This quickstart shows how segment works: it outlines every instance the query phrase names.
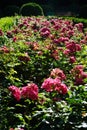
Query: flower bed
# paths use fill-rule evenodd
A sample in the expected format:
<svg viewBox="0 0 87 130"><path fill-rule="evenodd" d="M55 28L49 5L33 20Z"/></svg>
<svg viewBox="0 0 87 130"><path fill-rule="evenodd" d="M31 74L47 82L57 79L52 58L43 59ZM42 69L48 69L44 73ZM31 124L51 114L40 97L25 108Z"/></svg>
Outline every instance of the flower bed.
<svg viewBox="0 0 87 130"><path fill-rule="evenodd" d="M11 29L4 31L0 30L0 87L1 109L0 116L1 120L0 129L9 130L35 130L40 129L40 130L44 129L49 130L49 129L56 130L81 130L87 128L81 124L86 123L87 115L87 64L86 58L87 56L87 33L84 27L83 23L79 23L75 24L70 20L59 18L54 18L50 17L48 18L41 16L39 17L18 17L11 28Z"/></svg>

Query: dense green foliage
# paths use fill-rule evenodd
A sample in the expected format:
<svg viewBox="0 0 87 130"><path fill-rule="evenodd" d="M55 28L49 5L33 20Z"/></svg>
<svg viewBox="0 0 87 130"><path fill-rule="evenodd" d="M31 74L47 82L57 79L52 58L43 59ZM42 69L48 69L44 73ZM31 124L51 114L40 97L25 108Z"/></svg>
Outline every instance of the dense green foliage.
<svg viewBox="0 0 87 130"><path fill-rule="evenodd" d="M7 31L8 30L14 25L15 21L15 17L4 17L0 19L0 27L3 31Z"/></svg>

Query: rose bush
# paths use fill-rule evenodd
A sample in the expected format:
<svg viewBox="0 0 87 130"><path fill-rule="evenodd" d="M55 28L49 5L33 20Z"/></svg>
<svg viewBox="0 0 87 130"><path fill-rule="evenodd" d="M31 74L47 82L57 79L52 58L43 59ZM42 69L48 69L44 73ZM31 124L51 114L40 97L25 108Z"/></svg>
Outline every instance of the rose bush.
<svg viewBox="0 0 87 130"><path fill-rule="evenodd" d="M38 17L17 17L14 21L14 23L10 30L9 29L4 31L0 28L0 100L1 104L0 115L0 129L9 130L36 130L40 129L40 130L44 129L49 130L49 129L56 130L81 130L87 127L84 123L86 124L87 116L87 63L86 59L87 55L87 34L86 29L82 23L73 23L73 21L65 19L52 17L47 17L42 16Z"/></svg>

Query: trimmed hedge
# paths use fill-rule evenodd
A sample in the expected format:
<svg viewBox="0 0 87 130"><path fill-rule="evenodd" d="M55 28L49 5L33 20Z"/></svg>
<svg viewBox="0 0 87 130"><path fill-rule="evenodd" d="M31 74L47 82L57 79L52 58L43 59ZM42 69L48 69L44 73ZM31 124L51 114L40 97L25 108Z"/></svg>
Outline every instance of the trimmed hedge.
<svg viewBox="0 0 87 130"><path fill-rule="evenodd" d="M21 7L19 13L20 11L20 15L27 16L33 16L44 15L42 7L38 4L34 3L25 3L27 4L23 4Z"/></svg>

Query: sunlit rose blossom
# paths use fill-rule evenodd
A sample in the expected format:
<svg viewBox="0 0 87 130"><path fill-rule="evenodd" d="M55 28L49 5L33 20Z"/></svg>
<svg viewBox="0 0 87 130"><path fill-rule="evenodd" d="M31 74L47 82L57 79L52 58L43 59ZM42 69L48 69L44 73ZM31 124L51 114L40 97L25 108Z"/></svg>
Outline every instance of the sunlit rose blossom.
<svg viewBox="0 0 87 130"><path fill-rule="evenodd" d="M63 42L64 44L64 42L69 40L69 38L67 37L61 37L57 39L54 39L54 43L59 43Z"/></svg>
<svg viewBox="0 0 87 130"><path fill-rule="evenodd" d="M53 91L54 85L54 80L53 79L49 77L50 78L45 79L43 83L42 84L41 88L47 90L45 91L49 92Z"/></svg>
<svg viewBox="0 0 87 130"><path fill-rule="evenodd" d="M26 85L28 86L22 87L21 92L21 96L25 98L28 98L32 100L37 100L38 98L38 86L36 84L32 83L30 84Z"/></svg>
<svg viewBox="0 0 87 130"><path fill-rule="evenodd" d="M44 37L48 37L50 34L50 29L46 27L44 27L40 29L40 35Z"/></svg>
<svg viewBox="0 0 87 130"><path fill-rule="evenodd" d="M49 27L50 23L50 22L46 20L47 21L43 21L41 25L44 26Z"/></svg>
<svg viewBox="0 0 87 130"><path fill-rule="evenodd" d="M57 91L61 94L65 95L68 91L68 88L65 84L61 83L61 84L56 86L55 89Z"/></svg>
<svg viewBox="0 0 87 130"><path fill-rule="evenodd" d="M82 71L81 73L81 77L84 79L87 78L87 73Z"/></svg>
<svg viewBox="0 0 87 130"><path fill-rule="evenodd" d="M74 31L73 30L69 30L68 32L67 30L67 35L69 38L74 35Z"/></svg>
<svg viewBox="0 0 87 130"><path fill-rule="evenodd" d="M83 23L82 23L75 24L75 28L76 26L77 28L81 33L83 30Z"/></svg>
<svg viewBox="0 0 87 130"><path fill-rule="evenodd" d="M56 30L59 30L61 28L60 24L56 24L52 27Z"/></svg>
<svg viewBox="0 0 87 130"><path fill-rule="evenodd" d="M70 53L73 53L77 51L81 51L81 46L78 44L77 44L73 41L71 42L67 44L66 43L66 48L70 50Z"/></svg>
<svg viewBox="0 0 87 130"><path fill-rule="evenodd" d="M8 88L15 99L18 101L21 99L21 92L19 88L15 86L9 86L9 88Z"/></svg>
<svg viewBox="0 0 87 130"><path fill-rule="evenodd" d="M49 77L50 78L45 79L43 83L42 84L41 88L46 90L48 92L56 91L61 94L66 94L68 91L68 89L66 85L62 83L60 79L57 78L53 79Z"/></svg>
<svg viewBox="0 0 87 130"><path fill-rule="evenodd" d="M68 49L67 49L63 51L63 54L68 55L70 54L70 50Z"/></svg>
<svg viewBox="0 0 87 130"><path fill-rule="evenodd" d="M64 74L63 70L59 69L60 68L56 68L52 70L50 76L54 78L56 78L56 77L60 79L61 80L65 80L66 78L65 74Z"/></svg>
<svg viewBox="0 0 87 130"><path fill-rule="evenodd" d="M61 30L61 32L66 33L67 30L68 32L68 28L67 27L63 27Z"/></svg>

